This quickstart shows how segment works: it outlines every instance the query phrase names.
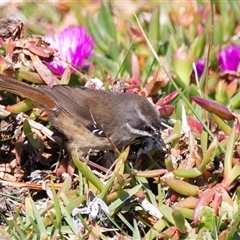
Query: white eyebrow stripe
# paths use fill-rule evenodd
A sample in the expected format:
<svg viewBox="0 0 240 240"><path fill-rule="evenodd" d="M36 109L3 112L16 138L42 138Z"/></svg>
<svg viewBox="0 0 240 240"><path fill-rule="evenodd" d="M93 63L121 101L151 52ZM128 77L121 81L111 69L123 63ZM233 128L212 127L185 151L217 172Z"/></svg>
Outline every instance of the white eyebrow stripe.
<svg viewBox="0 0 240 240"><path fill-rule="evenodd" d="M154 132L155 133L159 131L160 130L158 130L155 128L153 128L155 127L148 123L150 122L146 119L145 115L143 115L139 109L139 108L134 109L137 111L138 115L143 122L147 124L147 126L151 127L151 128Z"/></svg>
<svg viewBox="0 0 240 240"><path fill-rule="evenodd" d="M137 111L138 115L143 122L149 122L145 120L147 119L145 117L141 112L138 107L135 109Z"/></svg>
<svg viewBox="0 0 240 240"><path fill-rule="evenodd" d="M130 123L126 123L125 125L129 130L129 131L137 136L151 136L149 137L153 136L151 134L146 132L147 131L142 131L141 129L137 129L133 128L128 124Z"/></svg>

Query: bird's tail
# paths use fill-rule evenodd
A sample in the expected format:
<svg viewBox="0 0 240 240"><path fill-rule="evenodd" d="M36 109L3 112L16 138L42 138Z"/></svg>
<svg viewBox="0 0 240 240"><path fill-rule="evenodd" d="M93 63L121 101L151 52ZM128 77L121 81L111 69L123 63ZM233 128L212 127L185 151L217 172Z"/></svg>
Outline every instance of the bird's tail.
<svg viewBox="0 0 240 240"><path fill-rule="evenodd" d="M44 93L43 89L30 85L10 77L5 76L0 74L0 89L2 89L15 94L18 95L28 98L40 105L43 105L49 108L54 108L56 104L55 103L53 99L45 93Z"/></svg>

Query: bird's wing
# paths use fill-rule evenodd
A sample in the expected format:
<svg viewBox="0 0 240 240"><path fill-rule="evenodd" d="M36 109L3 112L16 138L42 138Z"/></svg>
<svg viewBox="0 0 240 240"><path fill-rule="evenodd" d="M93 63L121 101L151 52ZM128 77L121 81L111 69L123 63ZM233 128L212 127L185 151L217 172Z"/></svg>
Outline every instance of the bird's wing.
<svg viewBox="0 0 240 240"><path fill-rule="evenodd" d="M89 88L64 85L57 85L50 88L47 86L41 86L41 91L45 93L51 97L56 103L56 107L55 112L57 117L57 112L60 110L64 112L74 118L76 122L82 124L96 135L101 137L105 137L111 135L111 129L107 128L108 132L104 129L106 124L100 119L105 119L106 117L106 111L110 112L112 116L107 116L114 120L116 115L117 107L113 105L114 102L112 98L115 98L115 94L110 93L106 91L91 89ZM100 114L102 116L99 118Z"/></svg>

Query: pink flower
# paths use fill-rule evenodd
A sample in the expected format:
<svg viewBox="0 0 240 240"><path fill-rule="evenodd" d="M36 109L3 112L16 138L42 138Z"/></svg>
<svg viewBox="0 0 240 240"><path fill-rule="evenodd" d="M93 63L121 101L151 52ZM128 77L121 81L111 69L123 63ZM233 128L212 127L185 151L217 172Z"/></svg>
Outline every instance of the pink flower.
<svg viewBox="0 0 240 240"><path fill-rule="evenodd" d="M54 72L59 75L62 75L68 64L73 72L74 68L87 66L90 63L86 59L92 56L92 52L94 47L94 41L88 33L87 29L81 26L74 27L76 28L71 27L65 28L62 32L58 34L50 35L46 36L46 41L50 43L50 47L57 50L57 52L52 62L46 62L47 66Z"/></svg>
<svg viewBox="0 0 240 240"><path fill-rule="evenodd" d="M240 60L240 47L237 45L232 45L219 52L217 56L218 56L218 58L220 66L222 72L227 71L237 71Z"/></svg>

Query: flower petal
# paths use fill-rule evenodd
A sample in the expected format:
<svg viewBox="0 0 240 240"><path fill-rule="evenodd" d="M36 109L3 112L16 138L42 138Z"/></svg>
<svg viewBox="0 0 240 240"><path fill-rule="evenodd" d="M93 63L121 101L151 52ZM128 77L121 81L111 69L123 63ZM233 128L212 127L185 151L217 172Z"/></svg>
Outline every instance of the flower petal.
<svg viewBox="0 0 240 240"><path fill-rule="evenodd" d="M232 45L223 50L218 53L218 58L221 70L222 71L237 71L239 62L240 62L240 47L236 45Z"/></svg>
<svg viewBox="0 0 240 240"><path fill-rule="evenodd" d="M196 64L195 62L196 66L196 69L198 77L199 79L201 77L204 71L205 64L205 60L207 59L203 58L205 59L200 59Z"/></svg>
<svg viewBox="0 0 240 240"><path fill-rule="evenodd" d="M86 27L78 26L74 28L73 27L69 27L64 30L58 34L50 35L46 36L46 41L49 42L51 47L57 50L57 53L54 58L52 62L48 62L46 63L49 68L57 74L62 75L68 64L72 70L75 68L85 66L89 64L86 59L87 58L92 56L92 51L94 47L94 42L88 33Z"/></svg>

